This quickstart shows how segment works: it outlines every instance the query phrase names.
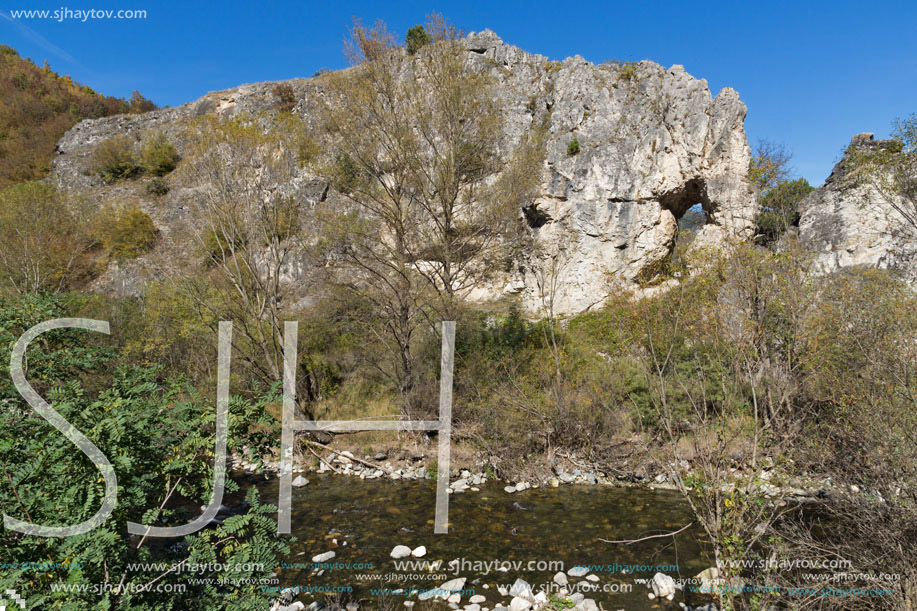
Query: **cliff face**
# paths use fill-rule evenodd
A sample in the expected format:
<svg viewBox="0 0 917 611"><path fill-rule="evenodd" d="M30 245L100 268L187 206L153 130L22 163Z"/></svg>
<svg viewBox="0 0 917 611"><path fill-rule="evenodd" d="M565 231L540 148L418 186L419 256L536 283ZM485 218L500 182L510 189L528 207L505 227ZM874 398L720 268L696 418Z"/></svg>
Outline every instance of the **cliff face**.
<svg viewBox="0 0 917 611"><path fill-rule="evenodd" d="M713 98L705 81L692 78L680 65L666 69L650 61L593 65L577 56L556 63L503 43L494 33L487 31L469 36L464 40L468 68L487 72L494 78L496 95L505 118L501 142L508 156L527 132L546 124L545 157L539 193L535 201L519 212L536 247L519 255L518 264L485 286L477 287L468 298L482 301L512 296L533 314L545 307L547 284L557 284L553 297L555 312L577 312L601 303L618 286L631 284L642 270L664 258L673 246L678 219L694 204L702 204L707 223L699 232L697 244L715 245L729 239L750 237L758 204L746 177L750 153L743 126L746 109L734 90L726 88ZM165 132L182 151L181 135L187 118L214 113L230 117L234 113L271 111L274 83L262 83L216 93L177 108L159 110L139 116L123 116L80 122L59 143L51 177L62 187L74 189L101 200L138 199L164 233L160 247L148 259L179 259L187 254L182 247L183 219L194 205L195 191L176 176L167 195L154 201L142 196L140 183L105 184L85 171L94 144L121 132L138 136L152 129ZM98 284L101 290L133 292L141 286L153 268L142 259L126 269L111 268ZM322 95L319 79L289 81L297 100L294 112L309 121L316 96ZM303 173L299 196L308 202L332 196L320 178ZM579 150L573 155L570 142L576 140Z"/></svg>
<svg viewBox="0 0 917 611"><path fill-rule="evenodd" d="M917 285L917 242L914 238L914 228L908 226L888 198L889 194L883 193L870 182L853 180L850 174L851 155L859 149L872 149L890 146L892 141L875 140L870 132L854 136L846 154L834 168L824 185L812 192L800 205L799 237L806 248L815 253L815 266L818 273L830 273L845 268L859 266L890 270L895 272L911 285Z"/></svg>

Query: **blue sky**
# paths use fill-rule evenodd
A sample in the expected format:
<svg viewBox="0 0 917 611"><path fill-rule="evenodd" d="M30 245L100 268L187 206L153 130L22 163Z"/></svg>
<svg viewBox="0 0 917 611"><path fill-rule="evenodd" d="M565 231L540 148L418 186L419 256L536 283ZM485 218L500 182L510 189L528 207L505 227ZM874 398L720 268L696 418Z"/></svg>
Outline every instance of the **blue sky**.
<svg viewBox="0 0 917 611"><path fill-rule="evenodd" d="M682 63L691 74L708 81L714 94L727 85L736 89L749 109L746 125L750 143L762 138L784 143L793 154L795 170L814 184L821 184L852 135L867 130L886 137L893 119L917 112L917 2L656 2L633 0L629 2L438 2L292 2L152 3L147 0L77 4L13 0L0 14L0 39L40 64L47 58L54 69L109 95L128 96L135 88L160 105L178 105L210 92L250 82L308 76L322 68L343 68L342 41L354 15L368 22L380 17L401 34L431 11L438 11L467 32L491 27L508 43L557 59L578 54L591 61L652 59L665 66ZM88 20L10 19L12 9L144 9L148 17L140 20L92 19Z"/></svg>

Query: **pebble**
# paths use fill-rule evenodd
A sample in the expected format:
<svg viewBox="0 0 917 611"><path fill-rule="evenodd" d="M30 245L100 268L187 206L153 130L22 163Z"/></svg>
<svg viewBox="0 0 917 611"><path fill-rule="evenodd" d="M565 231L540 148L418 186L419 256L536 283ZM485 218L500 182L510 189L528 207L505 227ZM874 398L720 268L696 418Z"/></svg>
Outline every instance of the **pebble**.
<svg viewBox="0 0 917 611"><path fill-rule="evenodd" d="M575 566L567 571L567 575L571 577L580 577L585 576L588 572L588 568L580 566Z"/></svg>
<svg viewBox="0 0 917 611"><path fill-rule="evenodd" d="M319 563L326 562L331 559L333 559L336 555L334 551L329 551L324 553L316 555L317 556L312 557L312 562Z"/></svg>
<svg viewBox="0 0 917 611"><path fill-rule="evenodd" d="M481 595L473 595L469 600L470 603L474 604L478 604L482 603L486 601L486 597L485 597Z"/></svg>
<svg viewBox="0 0 917 611"><path fill-rule="evenodd" d="M419 546L410 552L411 556L418 558L425 556L427 552L425 546Z"/></svg>
<svg viewBox="0 0 917 611"><path fill-rule="evenodd" d="M391 558L398 559L404 558L411 555L413 551L409 547L402 545L398 545L394 547L390 554Z"/></svg>

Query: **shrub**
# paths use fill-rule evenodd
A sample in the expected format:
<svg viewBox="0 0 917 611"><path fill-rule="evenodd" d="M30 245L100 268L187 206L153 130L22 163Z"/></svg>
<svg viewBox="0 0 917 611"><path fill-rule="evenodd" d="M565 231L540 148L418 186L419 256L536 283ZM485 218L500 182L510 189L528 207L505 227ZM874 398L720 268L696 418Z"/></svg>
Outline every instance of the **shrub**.
<svg viewBox="0 0 917 611"><path fill-rule="evenodd" d="M133 152L133 144L130 138L124 135L118 135L99 143L93 152L93 166L96 173L108 182L112 182L127 179L139 173L141 169Z"/></svg>
<svg viewBox="0 0 917 611"><path fill-rule="evenodd" d="M425 29L423 25L415 25L408 30L406 37L406 45L408 53L412 55L416 53L421 47L432 42L432 39Z"/></svg>
<svg viewBox="0 0 917 611"><path fill-rule="evenodd" d="M119 211L111 212L102 217L101 242L111 257L120 260L134 258L151 249L155 242L158 235L158 231L149 215L137 208L127 208Z"/></svg>
<svg viewBox="0 0 917 611"><path fill-rule="evenodd" d="M624 62L621 66L620 70L617 76L617 80L630 80L634 79L637 75L637 68L638 64L635 62Z"/></svg>
<svg viewBox="0 0 917 611"><path fill-rule="evenodd" d="M296 97L293 88L288 84L278 84L273 89L273 93L275 100L273 107L282 112L292 112L296 104Z"/></svg>
<svg viewBox="0 0 917 611"><path fill-rule="evenodd" d="M570 156L575 156L580 150L580 144L575 136L567 145L567 154Z"/></svg>
<svg viewBox="0 0 917 611"><path fill-rule="evenodd" d="M169 192L169 187L165 180L159 177L154 177L146 186L146 191L150 194L156 196L162 196Z"/></svg>
<svg viewBox="0 0 917 611"><path fill-rule="evenodd" d="M790 227L798 225L799 219L798 204L815 189L803 178L791 181L782 181L774 188L769 190L760 198L761 210L756 218L757 232L764 243L771 243L780 238Z"/></svg>
<svg viewBox="0 0 917 611"><path fill-rule="evenodd" d="M174 170L180 158L175 148L166 138L163 134L156 134L146 141L143 146L141 154L141 162L144 170L148 173L158 177L163 176Z"/></svg>

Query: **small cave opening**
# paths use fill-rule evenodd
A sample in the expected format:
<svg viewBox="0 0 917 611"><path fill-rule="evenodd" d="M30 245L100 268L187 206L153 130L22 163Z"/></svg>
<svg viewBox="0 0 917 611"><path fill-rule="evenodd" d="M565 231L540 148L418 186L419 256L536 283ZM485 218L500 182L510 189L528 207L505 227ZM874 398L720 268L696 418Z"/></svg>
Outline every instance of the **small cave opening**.
<svg viewBox="0 0 917 611"><path fill-rule="evenodd" d="M537 229L543 226L552 219L543 209L538 208L536 204L532 204L527 206L523 207L523 213L528 226L533 229Z"/></svg>

